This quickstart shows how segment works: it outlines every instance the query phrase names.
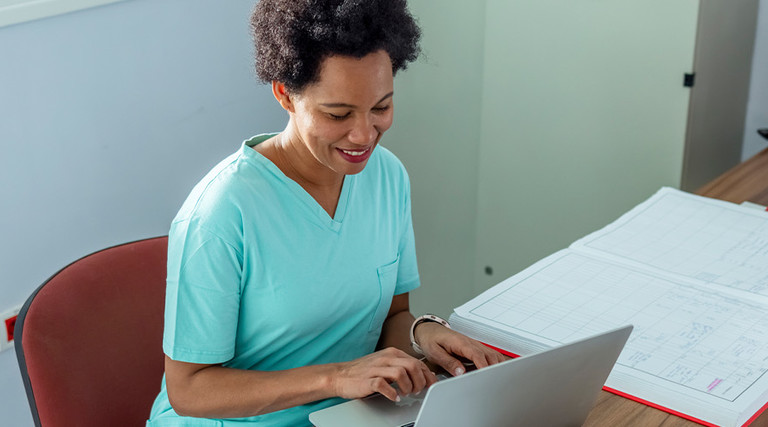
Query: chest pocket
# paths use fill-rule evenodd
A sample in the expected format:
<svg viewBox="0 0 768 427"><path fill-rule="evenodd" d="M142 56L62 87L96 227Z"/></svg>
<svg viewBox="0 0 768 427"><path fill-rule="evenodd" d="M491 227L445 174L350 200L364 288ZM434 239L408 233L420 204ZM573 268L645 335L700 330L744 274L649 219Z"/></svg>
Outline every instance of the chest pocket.
<svg viewBox="0 0 768 427"><path fill-rule="evenodd" d="M397 280L399 259L399 257L393 262L377 268L379 287L379 300L369 326L369 331L376 331L380 330L389 311L394 293Z"/></svg>

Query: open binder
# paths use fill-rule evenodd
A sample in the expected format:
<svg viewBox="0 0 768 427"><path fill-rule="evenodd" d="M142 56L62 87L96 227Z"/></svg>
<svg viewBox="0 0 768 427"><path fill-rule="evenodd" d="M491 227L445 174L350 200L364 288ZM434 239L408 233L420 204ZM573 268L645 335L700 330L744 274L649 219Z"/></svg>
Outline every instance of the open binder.
<svg viewBox="0 0 768 427"><path fill-rule="evenodd" d="M768 401L768 229L768 213L664 187L653 196L602 229L545 258L454 310L449 321L456 330L510 353L525 355L629 323L636 326L605 385L607 390L706 425L746 426L762 412Z"/></svg>

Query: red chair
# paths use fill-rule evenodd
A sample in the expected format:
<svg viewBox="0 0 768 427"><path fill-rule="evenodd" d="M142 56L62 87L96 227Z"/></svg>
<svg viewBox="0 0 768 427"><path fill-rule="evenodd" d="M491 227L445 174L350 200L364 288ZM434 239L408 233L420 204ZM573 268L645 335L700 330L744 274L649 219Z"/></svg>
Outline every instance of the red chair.
<svg viewBox="0 0 768 427"><path fill-rule="evenodd" d="M37 289L25 303L17 319L14 337L16 352L34 421L37 427L90 426L144 426L154 399L160 390L164 366L162 342L167 249L167 237L157 237L108 248L79 259L57 273Z"/></svg>

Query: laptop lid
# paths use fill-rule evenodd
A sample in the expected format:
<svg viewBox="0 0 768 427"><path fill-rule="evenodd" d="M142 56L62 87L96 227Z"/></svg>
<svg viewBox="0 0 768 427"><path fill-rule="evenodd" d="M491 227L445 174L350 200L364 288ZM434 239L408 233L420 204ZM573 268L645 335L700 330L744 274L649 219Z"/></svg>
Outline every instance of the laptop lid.
<svg viewBox="0 0 768 427"><path fill-rule="evenodd" d="M471 426L476 427L520 426L581 426L585 420L632 330L632 326L627 326L564 345L443 380L431 386L422 401L421 396L405 397L398 404L378 395L351 401L310 414L310 421L317 427L377 426L386 427L400 427L415 419L415 427Z"/></svg>

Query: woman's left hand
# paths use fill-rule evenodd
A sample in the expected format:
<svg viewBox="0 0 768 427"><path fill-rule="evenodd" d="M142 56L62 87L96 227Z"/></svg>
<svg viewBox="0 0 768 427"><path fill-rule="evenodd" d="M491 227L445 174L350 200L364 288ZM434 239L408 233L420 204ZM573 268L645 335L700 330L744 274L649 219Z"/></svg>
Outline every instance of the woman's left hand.
<svg viewBox="0 0 768 427"><path fill-rule="evenodd" d="M414 333L416 341L429 361L440 366L448 372L455 376L463 374L466 370L464 365L456 356L472 361L478 369L486 367L509 359L508 357L468 337L434 322L426 322L418 325Z"/></svg>

